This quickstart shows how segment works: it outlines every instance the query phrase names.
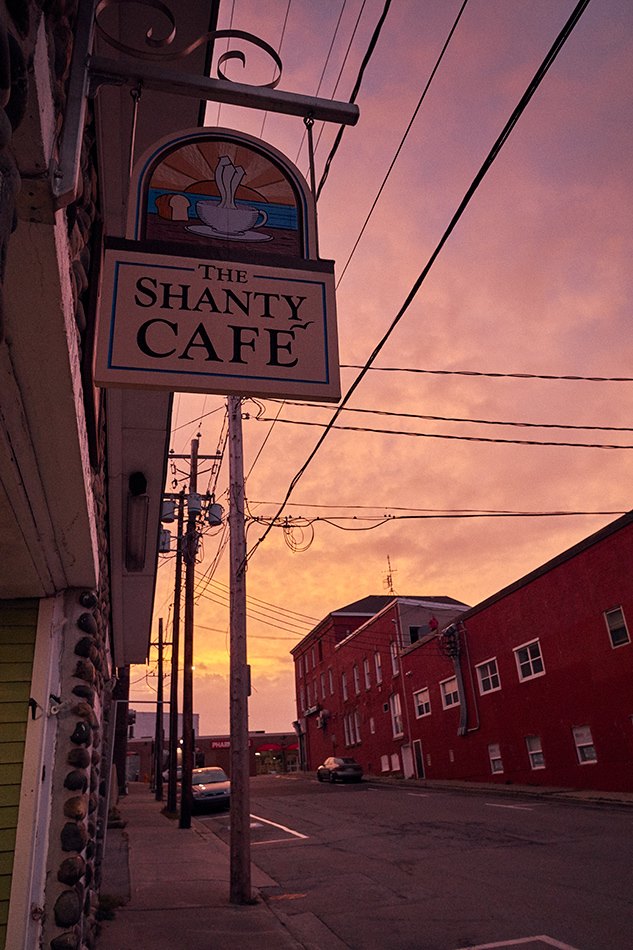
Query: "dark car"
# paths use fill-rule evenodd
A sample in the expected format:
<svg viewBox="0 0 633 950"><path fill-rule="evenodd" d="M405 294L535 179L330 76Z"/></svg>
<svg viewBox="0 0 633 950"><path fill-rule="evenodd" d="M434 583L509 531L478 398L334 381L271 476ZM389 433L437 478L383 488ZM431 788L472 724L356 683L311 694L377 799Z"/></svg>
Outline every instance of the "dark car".
<svg viewBox="0 0 633 950"><path fill-rule="evenodd" d="M317 768L317 780L321 782L332 782L341 781L360 782L363 775L362 767L352 757L328 757L325 762Z"/></svg>
<svg viewBox="0 0 633 950"><path fill-rule="evenodd" d="M231 790L230 781L223 769L219 767L205 767L193 769L192 776L193 810L198 811L213 809L228 808L230 804L230 794Z"/></svg>

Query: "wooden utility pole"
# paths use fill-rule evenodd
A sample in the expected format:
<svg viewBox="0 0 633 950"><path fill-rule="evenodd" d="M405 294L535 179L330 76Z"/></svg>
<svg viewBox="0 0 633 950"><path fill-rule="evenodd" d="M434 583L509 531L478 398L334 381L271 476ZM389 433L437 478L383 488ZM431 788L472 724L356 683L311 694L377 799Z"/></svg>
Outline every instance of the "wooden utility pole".
<svg viewBox="0 0 633 950"><path fill-rule="evenodd" d="M190 474L188 505L187 529L184 543L185 577L184 658L183 683L183 703L182 720L183 736L182 759L180 828L190 828L192 809L192 776L194 752L193 719L193 653L195 564L197 549L197 519L200 507L192 503L197 492L197 476L199 440L196 438L191 441Z"/></svg>
<svg viewBox="0 0 633 950"><path fill-rule="evenodd" d="M229 443L230 504L229 513L231 578L230 587L230 709L231 775L230 902L240 904L251 903L250 810L248 723L248 697L250 693L250 673L247 663L246 634L246 551L244 521L244 487L241 403L240 397L228 396Z"/></svg>
<svg viewBox="0 0 633 950"><path fill-rule="evenodd" d="M161 801L163 797L163 780L162 776L164 735L163 720L163 618L159 618L158 625L158 677L156 711L155 746L155 801Z"/></svg>
<svg viewBox="0 0 633 950"><path fill-rule="evenodd" d="M178 670L180 646L180 613L182 589L182 560L184 520L184 490L179 493L177 522L176 557L174 599L174 609L172 629L172 647L170 693L169 728L169 764L167 798L167 811L175 815L177 808L177 774L179 737L178 732Z"/></svg>

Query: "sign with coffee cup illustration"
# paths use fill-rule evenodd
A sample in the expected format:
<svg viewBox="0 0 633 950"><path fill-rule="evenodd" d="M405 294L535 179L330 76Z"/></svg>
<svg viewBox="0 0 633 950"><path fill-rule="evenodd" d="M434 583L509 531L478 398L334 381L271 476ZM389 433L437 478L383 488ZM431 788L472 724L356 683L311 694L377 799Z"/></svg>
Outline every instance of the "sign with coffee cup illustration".
<svg viewBox="0 0 633 950"><path fill-rule="evenodd" d="M104 253L95 358L95 379L98 385L208 393L292 397L335 402L340 396L333 262L318 259L314 199L302 175L280 152L246 134L225 130L194 129L158 143L138 162L133 179L126 240L107 239Z"/></svg>

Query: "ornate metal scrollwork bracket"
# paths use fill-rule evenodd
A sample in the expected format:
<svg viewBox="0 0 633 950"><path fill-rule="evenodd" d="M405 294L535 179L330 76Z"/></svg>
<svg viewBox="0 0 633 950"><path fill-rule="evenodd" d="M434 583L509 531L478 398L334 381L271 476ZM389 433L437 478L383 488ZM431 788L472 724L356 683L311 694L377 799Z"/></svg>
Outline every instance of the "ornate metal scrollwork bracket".
<svg viewBox="0 0 633 950"><path fill-rule="evenodd" d="M73 200L76 191L82 135L85 118L86 98L95 95L104 83L163 91L192 98L225 103L353 126L360 117L358 107L351 103L316 98L278 90L283 68L281 59L270 45L252 34L237 30L220 30L206 33L179 50L175 45L177 33L175 15L161 0L80 0L75 35L68 96L57 167L53 180L53 189L60 207ZM246 68L246 54L240 49L228 50L219 56L216 63L217 79L162 68L164 64L183 60L201 46L225 38L234 39L263 51L275 63L275 75L269 83L255 85L230 81L223 70L228 61L238 61ZM103 25L102 18L106 10L130 2L153 9L166 18L167 28L159 35L151 26L145 33L143 47L132 46L111 35ZM92 51L95 30L103 40L127 58L111 59L95 55Z"/></svg>

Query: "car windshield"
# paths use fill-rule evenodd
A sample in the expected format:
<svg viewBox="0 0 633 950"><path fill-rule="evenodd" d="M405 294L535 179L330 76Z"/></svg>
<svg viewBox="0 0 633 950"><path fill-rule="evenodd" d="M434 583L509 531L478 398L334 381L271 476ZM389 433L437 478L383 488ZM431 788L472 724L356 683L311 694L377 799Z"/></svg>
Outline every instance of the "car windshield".
<svg viewBox="0 0 633 950"><path fill-rule="evenodd" d="M229 781L225 772L219 768L213 768L193 772L192 777L192 782L194 785L209 784Z"/></svg>
<svg viewBox="0 0 633 950"><path fill-rule="evenodd" d="M341 764L350 765L356 765L356 763L355 759L348 757L344 757L339 760L338 760Z"/></svg>

